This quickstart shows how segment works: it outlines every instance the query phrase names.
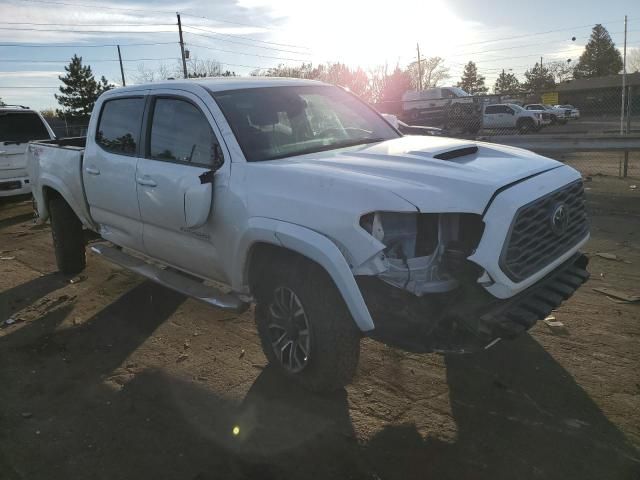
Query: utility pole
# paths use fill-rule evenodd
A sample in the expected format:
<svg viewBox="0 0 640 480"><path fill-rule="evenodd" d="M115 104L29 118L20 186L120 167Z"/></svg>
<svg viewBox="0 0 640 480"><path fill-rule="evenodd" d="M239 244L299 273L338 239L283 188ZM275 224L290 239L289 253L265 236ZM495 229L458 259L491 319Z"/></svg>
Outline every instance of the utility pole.
<svg viewBox="0 0 640 480"><path fill-rule="evenodd" d="M625 110L626 82L626 61L627 39L627 17L625 14L624 21L624 38L623 61L622 91L621 107L620 124L620 134L622 135L624 132L624 114Z"/></svg>
<svg viewBox="0 0 640 480"><path fill-rule="evenodd" d="M176 12L177 16L179 35L179 41L181 49L181 55L183 67L183 72L185 80L187 77L188 79L187 67L186 63L184 46L182 30L180 14Z"/></svg>
<svg viewBox="0 0 640 480"><path fill-rule="evenodd" d="M418 67L418 90L422 92L422 74L421 59L420 54L419 43L417 43L417 47Z"/></svg>
<svg viewBox="0 0 640 480"><path fill-rule="evenodd" d="M122 86L126 86L125 77L124 73L122 60L121 55L120 45L117 45L117 46L119 61L120 68L122 81Z"/></svg>

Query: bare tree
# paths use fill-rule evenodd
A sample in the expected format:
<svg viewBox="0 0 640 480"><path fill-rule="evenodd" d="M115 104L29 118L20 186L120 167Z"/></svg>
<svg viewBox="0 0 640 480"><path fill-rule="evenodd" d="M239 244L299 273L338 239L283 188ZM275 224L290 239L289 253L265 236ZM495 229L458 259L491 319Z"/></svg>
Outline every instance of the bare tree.
<svg viewBox="0 0 640 480"><path fill-rule="evenodd" d="M202 78L207 77L230 76L235 76L235 72L224 70L222 64L216 60L212 59L206 59L202 60L197 57L194 57L188 61L187 68L189 78Z"/></svg>
<svg viewBox="0 0 640 480"><path fill-rule="evenodd" d="M444 66L444 59L441 57L435 56L437 57L431 57L421 60L421 69L418 68L418 62L409 63L408 69L412 82L412 87L417 89L419 85L419 73L421 70L422 76L422 82L423 88L430 88L439 86L442 82L450 77L449 68Z"/></svg>
<svg viewBox="0 0 640 480"><path fill-rule="evenodd" d="M138 64L137 68L137 72L134 76L136 83L148 83L165 80L175 77L174 71L169 67L163 63L154 69L147 68L144 64Z"/></svg>
<svg viewBox="0 0 640 480"><path fill-rule="evenodd" d="M573 72L574 68L570 66L569 62L559 61L552 62L548 62L545 66L554 78L554 79L557 84L565 82L571 80L573 77Z"/></svg>

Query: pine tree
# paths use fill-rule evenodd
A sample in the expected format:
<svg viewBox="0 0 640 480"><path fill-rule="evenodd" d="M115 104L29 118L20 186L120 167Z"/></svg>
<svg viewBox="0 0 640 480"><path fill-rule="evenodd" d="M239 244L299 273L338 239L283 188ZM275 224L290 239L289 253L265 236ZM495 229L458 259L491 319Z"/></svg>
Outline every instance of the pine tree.
<svg viewBox="0 0 640 480"><path fill-rule="evenodd" d="M574 70L574 78L588 78L599 77L608 75L617 74L623 69L623 63L620 53L616 48L607 30L601 24L597 24L593 28L590 39L585 48Z"/></svg>
<svg viewBox="0 0 640 480"><path fill-rule="evenodd" d="M62 108L55 111L58 115L73 119L81 118L89 116L98 97L104 92L113 88L103 75L99 81L95 80L91 67L82 65L82 58L74 54L69 65L65 67L66 75L57 77L65 85L58 88L61 94L55 94L54 96Z"/></svg>
<svg viewBox="0 0 640 480"><path fill-rule="evenodd" d="M517 93L520 89L520 84L517 78L514 74L510 73L506 73L504 68L496 80L494 87L494 91L496 94Z"/></svg>
<svg viewBox="0 0 640 480"><path fill-rule="evenodd" d="M470 61L465 65L460 82L456 85L472 95L483 94L489 90L485 85L485 76L478 75L477 68L474 62Z"/></svg>
<svg viewBox="0 0 640 480"><path fill-rule="evenodd" d="M524 73L526 80L523 82L522 87L525 91L534 92L538 92L542 90L551 89L555 87L555 82L553 74L545 67L542 64L536 63L534 67Z"/></svg>

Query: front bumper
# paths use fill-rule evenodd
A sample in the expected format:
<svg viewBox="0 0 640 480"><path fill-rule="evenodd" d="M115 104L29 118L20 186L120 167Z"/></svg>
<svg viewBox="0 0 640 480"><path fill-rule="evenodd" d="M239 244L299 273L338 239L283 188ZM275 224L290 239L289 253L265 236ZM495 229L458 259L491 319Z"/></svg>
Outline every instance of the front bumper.
<svg viewBox="0 0 640 480"><path fill-rule="evenodd" d="M27 194L31 193L31 186L30 181L28 177L17 177L13 178L0 179L0 197L4 197L18 195Z"/></svg>
<svg viewBox="0 0 640 480"><path fill-rule="evenodd" d="M498 339L513 338L529 329L570 297L590 277L586 269L588 258L582 254L577 253L533 285L509 299L497 299L476 283L470 283L446 294L434 294L418 297L400 289L391 286L374 277L362 276L357 278L363 296L376 326L374 330L367 332L368 336L390 345L414 352L446 352L465 353L480 350L494 343Z"/></svg>

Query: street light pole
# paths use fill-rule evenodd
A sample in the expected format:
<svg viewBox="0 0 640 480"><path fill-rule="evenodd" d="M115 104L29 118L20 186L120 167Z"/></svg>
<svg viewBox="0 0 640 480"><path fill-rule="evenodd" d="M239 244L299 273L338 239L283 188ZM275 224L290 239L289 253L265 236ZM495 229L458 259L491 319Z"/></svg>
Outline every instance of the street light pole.
<svg viewBox="0 0 640 480"><path fill-rule="evenodd" d="M626 61L627 39L627 15L625 15L624 20L624 38L623 61L622 89L621 103L620 126L620 134L622 135L624 132L624 114L625 110L626 82Z"/></svg>

